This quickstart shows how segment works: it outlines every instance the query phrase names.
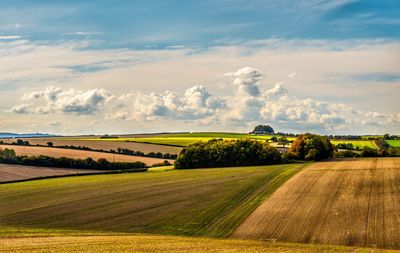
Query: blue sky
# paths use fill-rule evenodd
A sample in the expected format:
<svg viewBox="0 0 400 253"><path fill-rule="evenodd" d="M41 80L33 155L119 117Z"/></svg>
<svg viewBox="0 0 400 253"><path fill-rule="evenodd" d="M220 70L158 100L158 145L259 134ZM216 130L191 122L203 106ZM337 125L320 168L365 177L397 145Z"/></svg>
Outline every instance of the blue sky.
<svg viewBox="0 0 400 253"><path fill-rule="evenodd" d="M98 40L103 40L102 47L132 47L136 48L163 47L174 45L197 46L201 47L276 37L291 39L327 39L382 38L398 39L400 35L400 2L395 0L339 1L276 1L272 0L243 1L231 0L209 1L167 1L163 0L145 1L104 1L1 1L1 15L2 33L11 33L28 37L34 40L70 40L80 36L86 36Z"/></svg>
<svg viewBox="0 0 400 253"><path fill-rule="evenodd" d="M169 1L164 0L140 1L42 1L5 0L0 2L0 131L23 132L50 132L64 134L86 133L91 128L101 133L110 132L195 131L211 130L246 131L252 124L269 123L276 126L282 131L332 133L397 133L400 128L400 112L396 105L400 92L400 2L395 0L356 1L348 0L327 1L321 0L282 1L272 0L239 1L235 0ZM84 122L80 127L73 123L77 120ZM172 127L170 121L180 121Z"/></svg>

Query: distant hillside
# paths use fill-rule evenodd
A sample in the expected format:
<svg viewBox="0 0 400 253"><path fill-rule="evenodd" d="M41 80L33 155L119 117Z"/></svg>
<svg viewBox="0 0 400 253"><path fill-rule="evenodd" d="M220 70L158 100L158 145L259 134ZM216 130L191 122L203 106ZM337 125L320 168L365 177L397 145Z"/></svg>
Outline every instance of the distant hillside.
<svg viewBox="0 0 400 253"><path fill-rule="evenodd" d="M38 137L46 137L55 136L55 135L39 133L35 133L21 134L14 133L0 132L0 138L21 138Z"/></svg>

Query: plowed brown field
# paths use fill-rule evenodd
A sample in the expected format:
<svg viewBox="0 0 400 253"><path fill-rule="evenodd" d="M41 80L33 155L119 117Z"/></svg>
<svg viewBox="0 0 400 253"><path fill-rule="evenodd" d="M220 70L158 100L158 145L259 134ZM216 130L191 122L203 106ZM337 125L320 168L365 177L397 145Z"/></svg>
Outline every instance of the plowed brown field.
<svg viewBox="0 0 400 253"><path fill-rule="evenodd" d="M307 168L293 177L282 186L267 200L254 211L238 228L232 236L238 238L246 238L295 242L364 246L386 248L400 248L400 158L365 158L363 159L343 160L317 163Z"/></svg>
<svg viewBox="0 0 400 253"><path fill-rule="evenodd" d="M47 138L21 138L27 141L33 145L39 144L40 145L47 145L48 142L52 142L56 146L72 145L75 146L85 146L94 149L102 149L108 151L112 149L115 150L119 148L122 148L137 151L141 151L145 153L153 152L157 152L174 154L178 154L182 148L170 146L162 145L158 145L145 143L127 142L123 141L97 140L84 140L69 138L64 138L51 137ZM15 139L6 139L3 141L10 143L15 142Z"/></svg>
<svg viewBox="0 0 400 253"><path fill-rule="evenodd" d="M111 162L134 162L139 161L149 165L164 162L162 161L167 160L171 163L175 162L172 160L137 156L135 156L116 154L102 152L90 151L78 150L58 148L42 147L30 146L6 145L0 145L1 150L6 148L15 150L16 154L19 155L33 156L44 155L52 157L65 157L77 159L84 159L89 157L95 160L102 158L106 159Z"/></svg>

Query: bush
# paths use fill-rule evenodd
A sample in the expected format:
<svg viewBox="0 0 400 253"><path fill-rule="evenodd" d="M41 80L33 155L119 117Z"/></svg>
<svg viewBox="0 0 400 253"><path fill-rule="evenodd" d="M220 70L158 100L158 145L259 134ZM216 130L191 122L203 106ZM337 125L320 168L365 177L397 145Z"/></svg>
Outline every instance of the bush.
<svg viewBox="0 0 400 253"><path fill-rule="evenodd" d="M400 148L394 148L392 147L388 149L387 154L389 156L400 156Z"/></svg>
<svg viewBox="0 0 400 253"><path fill-rule="evenodd" d="M284 154L283 152L281 156L282 158L282 162L288 162L292 160L297 160L298 158L295 153L291 152L284 152Z"/></svg>
<svg viewBox="0 0 400 253"><path fill-rule="evenodd" d="M166 160L165 160L161 163L156 163L151 166L154 167L168 166L173 165L171 163Z"/></svg>
<svg viewBox="0 0 400 253"><path fill-rule="evenodd" d="M334 148L328 138L323 136L312 134L306 133L308 134L302 134L298 136L291 146L289 152L294 153L297 158L301 160L314 160L316 161L333 157Z"/></svg>
<svg viewBox="0 0 400 253"><path fill-rule="evenodd" d="M249 139L233 140L218 140L214 139L207 142L200 142L190 145L185 149L182 150L174 164L176 169L195 168L218 167L239 166L276 164L281 162L281 156L278 150L267 143Z"/></svg>
<svg viewBox="0 0 400 253"><path fill-rule="evenodd" d="M336 146L337 149L346 149L353 150L354 148L353 144L351 143L338 143Z"/></svg>
<svg viewBox="0 0 400 253"><path fill-rule="evenodd" d="M345 158L356 157L360 157L360 154L356 152L354 152L350 150L345 150L347 151L340 151L335 153L335 157L338 158Z"/></svg>
<svg viewBox="0 0 400 253"><path fill-rule="evenodd" d="M369 147L364 147L361 153L361 156L364 157L378 157L379 155L377 150Z"/></svg>

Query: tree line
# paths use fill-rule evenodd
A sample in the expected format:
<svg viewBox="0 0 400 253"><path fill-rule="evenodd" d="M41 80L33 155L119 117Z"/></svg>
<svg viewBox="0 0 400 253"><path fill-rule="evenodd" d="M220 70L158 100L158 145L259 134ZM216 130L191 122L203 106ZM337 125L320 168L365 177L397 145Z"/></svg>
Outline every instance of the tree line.
<svg viewBox="0 0 400 253"><path fill-rule="evenodd" d="M93 151L111 153L115 153L134 156L150 157L155 158L172 159L176 159L178 155L176 154L165 153L157 152L151 152L145 153L141 151L136 151L128 149L122 148L117 148L116 150L112 149L108 150L91 148L86 146L62 145L55 146L53 142L47 142L47 147L61 148L78 150ZM33 146L34 146L29 143L29 141L18 139L14 142L10 143L6 143L1 140L0 139L0 144L12 145ZM45 145L39 145L39 144L35 146L43 146Z"/></svg>
<svg viewBox="0 0 400 253"><path fill-rule="evenodd" d="M282 154L274 147L269 144L268 141L262 141L250 139L226 140L218 139L214 139L207 142L198 142L190 145L182 150L174 164L175 168L180 169L195 168L218 167L240 166L263 165L276 164L289 162L292 160L303 160L316 161L333 157L334 147L327 137L311 134L301 134L292 144L288 152Z"/></svg>
<svg viewBox="0 0 400 253"><path fill-rule="evenodd" d="M214 139L207 142L198 142L190 145L182 150L174 164L175 168L182 169L216 167L244 166L277 164L295 161L318 161L335 157L339 158L348 157L366 157L389 156L396 156L400 155L400 149L396 148L388 148L386 153L373 148L365 147L359 152L355 152L350 150L335 152L337 149L330 141L329 137L306 133L307 134L300 134L293 142L288 151L281 154L276 148L272 146L266 141L248 139L230 140Z"/></svg>
<svg viewBox="0 0 400 253"><path fill-rule="evenodd" d="M175 168L180 169L196 168L217 167L242 166L276 164L281 162L281 156L278 150L265 142L248 139L230 140L214 139L207 142L198 142L190 145L186 148L182 150L174 164Z"/></svg>
<svg viewBox="0 0 400 253"><path fill-rule="evenodd" d="M23 165L67 168L85 169L108 170L118 170L141 171L147 171L147 167L145 163L141 162L110 162L103 158L96 161L91 158L81 159L75 159L64 157L56 158L42 155L38 156L17 156L14 150L6 148L5 150L0 149L0 163L5 163Z"/></svg>

